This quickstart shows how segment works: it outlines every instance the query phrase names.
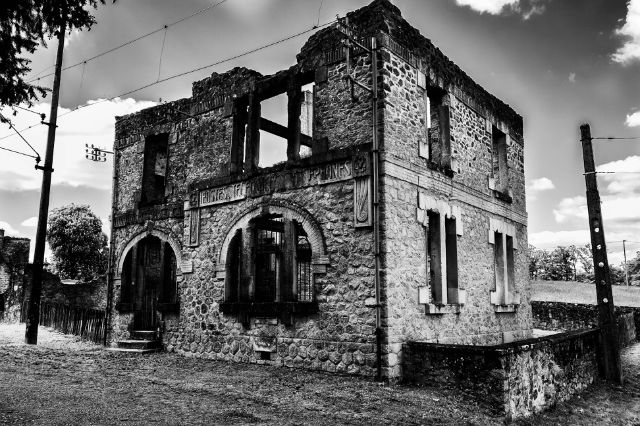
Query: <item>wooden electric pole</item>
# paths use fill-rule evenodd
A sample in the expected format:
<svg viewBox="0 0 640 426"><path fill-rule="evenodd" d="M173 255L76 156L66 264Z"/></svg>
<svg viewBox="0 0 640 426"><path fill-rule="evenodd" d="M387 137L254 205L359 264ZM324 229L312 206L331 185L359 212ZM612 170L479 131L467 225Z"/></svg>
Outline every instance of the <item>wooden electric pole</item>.
<svg viewBox="0 0 640 426"><path fill-rule="evenodd" d="M35 166L43 171L43 176L39 212L35 244L31 286L26 323L25 342L29 344L37 344L40 304L45 246L51 179L56 129L61 73L66 26L63 21L58 34L58 45L51 105L50 120L48 124L48 135L44 166Z"/></svg>
<svg viewBox="0 0 640 426"><path fill-rule="evenodd" d="M597 177L594 160L590 127L587 123L580 126L584 165L588 213L595 278L600 335L600 366L602 375L605 379L618 383L622 383L622 372L620 362L620 355L617 336L617 327L615 318L610 273L605 240L599 192L597 186Z"/></svg>

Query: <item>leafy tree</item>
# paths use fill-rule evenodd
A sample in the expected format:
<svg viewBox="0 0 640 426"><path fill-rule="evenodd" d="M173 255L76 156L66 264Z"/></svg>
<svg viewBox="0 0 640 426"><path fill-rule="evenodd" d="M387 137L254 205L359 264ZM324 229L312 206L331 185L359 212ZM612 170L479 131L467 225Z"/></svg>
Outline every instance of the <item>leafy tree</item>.
<svg viewBox="0 0 640 426"><path fill-rule="evenodd" d="M89 29L95 23L95 19L88 10L91 7L95 9L99 3L104 3L104 0L4 0L0 9L0 105L15 105L25 102L29 103L39 95L44 97L47 93L44 88L31 84L24 80L24 76L30 71L29 65L31 61L23 55L34 52L40 43L46 46L46 39L58 34L63 27L67 32L76 29Z"/></svg>
<svg viewBox="0 0 640 426"><path fill-rule="evenodd" d="M102 231L102 222L90 209L88 205L80 205L70 204L51 211L49 217L49 226L47 234L47 240L53 253L53 262L56 269L61 278L79 279L85 281L89 281L97 278L106 272L108 252L107 237Z"/></svg>

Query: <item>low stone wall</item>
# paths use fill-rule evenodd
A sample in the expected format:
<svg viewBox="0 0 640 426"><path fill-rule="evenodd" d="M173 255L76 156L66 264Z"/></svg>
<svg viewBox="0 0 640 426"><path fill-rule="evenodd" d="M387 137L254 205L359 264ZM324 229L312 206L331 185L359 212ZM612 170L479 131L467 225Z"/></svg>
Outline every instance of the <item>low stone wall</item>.
<svg viewBox="0 0 640 426"><path fill-rule="evenodd" d="M452 388L477 402L493 413L511 418L524 417L543 410L569 398L595 381L598 375L597 354L598 329L570 332L494 346L453 345L419 342L409 342L404 345L403 380L412 384Z"/></svg>
<svg viewBox="0 0 640 426"><path fill-rule="evenodd" d="M596 305L555 302L532 301L531 303L534 328L546 330L557 330L564 331L594 328L598 326L598 313ZM617 319L620 346L624 347L635 341L637 336L637 332L640 328L640 308L615 306L615 312Z"/></svg>

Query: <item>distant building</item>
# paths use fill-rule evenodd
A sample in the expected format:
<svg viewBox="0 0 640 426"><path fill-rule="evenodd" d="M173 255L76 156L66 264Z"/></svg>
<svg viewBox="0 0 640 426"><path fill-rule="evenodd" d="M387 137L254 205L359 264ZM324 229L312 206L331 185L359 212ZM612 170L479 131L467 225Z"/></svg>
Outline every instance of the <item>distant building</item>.
<svg viewBox="0 0 640 426"><path fill-rule="evenodd" d="M5 231L0 228L0 320L11 321L19 320L21 306L24 294L25 285L27 282L25 274L28 262L30 240L26 238L20 238L5 236Z"/></svg>
<svg viewBox="0 0 640 426"><path fill-rule="evenodd" d="M165 349L216 359L275 364L374 376L378 367L389 379L401 375L403 343L413 341L486 345L531 337L532 322L529 295L522 117L478 85L402 18L400 11L387 0L380 0L347 15L349 29L336 25L318 31L306 42L292 67L269 76L241 67L193 83L193 96L116 119L109 340L114 345L140 330L159 330ZM261 114L266 100L286 95L286 120L280 123ZM281 141L282 162L264 168L266 141ZM346 30L369 50L375 36L377 60L374 69L369 52L356 45L346 50ZM377 75L376 114L369 89L374 71Z"/></svg>

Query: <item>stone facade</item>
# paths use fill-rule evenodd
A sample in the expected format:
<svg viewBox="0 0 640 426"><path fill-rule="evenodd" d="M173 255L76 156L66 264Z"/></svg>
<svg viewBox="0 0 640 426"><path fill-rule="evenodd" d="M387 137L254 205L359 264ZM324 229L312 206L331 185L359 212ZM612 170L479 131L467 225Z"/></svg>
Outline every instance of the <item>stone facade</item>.
<svg viewBox="0 0 640 426"><path fill-rule="evenodd" d="M556 302L531 301L534 328L545 330L566 331L594 328L598 327L598 309L597 305ZM624 306L615 306L615 312L617 324L618 338L621 347L625 347L636 341L637 330L640 330L640 308Z"/></svg>
<svg viewBox="0 0 640 426"><path fill-rule="evenodd" d="M4 230L0 229L0 320L11 321L16 321L19 319L21 306L25 291L25 285L27 281L25 273L28 263L30 239L5 236Z"/></svg>
<svg viewBox="0 0 640 426"><path fill-rule="evenodd" d="M493 346L473 346L410 342L405 345L405 367L403 373L405 382L427 386L449 387L476 401L482 406L497 414L512 418L526 417L568 399L597 380L598 376L597 347L599 330L584 330Z"/></svg>
<svg viewBox="0 0 640 426"><path fill-rule="evenodd" d="M524 184L522 120L511 108L482 89L403 19L399 10L387 0L378 0L348 15L346 23L320 30L305 43L293 67L267 77L242 67L193 83L193 96L118 118L116 124L109 302L109 340L113 344L143 326L160 329L166 350L216 359L262 363L394 378L401 376L404 343L411 341L487 345L527 338L531 335ZM260 137L268 133L280 137L287 148L287 159L271 167L260 167ZM284 92L288 99L286 126L261 116L261 102ZM375 55L360 47L344 50L345 31ZM376 97L351 80L376 89ZM312 116L310 127L303 118Z"/></svg>

